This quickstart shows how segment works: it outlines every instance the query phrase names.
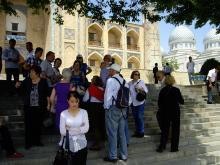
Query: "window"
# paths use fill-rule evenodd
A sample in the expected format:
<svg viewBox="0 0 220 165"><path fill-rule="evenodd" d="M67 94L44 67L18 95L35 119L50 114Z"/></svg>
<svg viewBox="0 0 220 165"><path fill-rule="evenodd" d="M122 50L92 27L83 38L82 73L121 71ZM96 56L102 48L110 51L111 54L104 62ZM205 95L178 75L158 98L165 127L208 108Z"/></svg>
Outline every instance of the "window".
<svg viewBox="0 0 220 165"><path fill-rule="evenodd" d="M97 37L95 36L98 34L94 33L89 33L89 41L95 41Z"/></svg>
<svg viewBox="0 0 220 165"><path fill-rule="evenodd" d="M95 61L97 60L89 60L90 67L91 66L95 66Z"/></svg>
<svg viewBox="0 0 220 165"><path fill-rule="evenodd" d="M128 68L131 69L132 69L132 63L130 62L128 62Z"/></svg>
<svg viewBox="0 0 220 165"><path fill-rule="evenodd" d="M12 31L18 31L18 23L12 23Z"/></svg>
<svg viewBox="0 0 220 165"><path fill-rule="evenodd" d="M131 45L131 37L129 36L127 36L127 45Z"/></svg>

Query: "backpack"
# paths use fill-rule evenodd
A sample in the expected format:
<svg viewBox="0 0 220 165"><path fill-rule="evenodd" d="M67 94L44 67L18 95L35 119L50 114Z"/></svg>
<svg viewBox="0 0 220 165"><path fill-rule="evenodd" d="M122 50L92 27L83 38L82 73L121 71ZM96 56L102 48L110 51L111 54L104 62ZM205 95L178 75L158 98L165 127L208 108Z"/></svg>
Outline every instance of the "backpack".
<svg viewBox="0 0 220 165"><path fill-rule="evenodd" d="M121 109L129 107L129 88L125 86L125 82L126 83L124 79L123 80L123 84L121 84L121 82L115 77L111 77L117 80L120 85L120 87L117 94L117 98L116 99L113 97L114 102L115 100L116 106L117 108Z"/></svg>

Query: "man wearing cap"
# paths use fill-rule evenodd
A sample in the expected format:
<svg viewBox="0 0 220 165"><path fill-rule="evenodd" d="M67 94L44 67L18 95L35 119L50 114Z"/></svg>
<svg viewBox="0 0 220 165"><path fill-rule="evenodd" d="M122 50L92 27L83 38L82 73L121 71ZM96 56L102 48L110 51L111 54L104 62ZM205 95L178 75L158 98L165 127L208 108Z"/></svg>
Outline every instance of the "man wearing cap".
<svg viewBox="0 0 220 165"><path fill-rule="evenodd" d="M108 68L109 70L109 77L107 81L106 86L104 97L105 120L106 125L106 129L108 140L108 156L104 158L104 162L105 161L116 163L118 159L117 150L117 142L119 142L119 159L126 161L128 156L127 149L127 145L125 131L125 120L124 116L126 116L126 108L122 109L117 108L115 105L115 101L114 101L117 97L118 92L120 88L120 84L119 83L116 79L118 79L121 83L122 84L124 79L119 75L121 69L119 65L117 64L113 64ZM127 82L125 86L127 86L128 88L128 86Z"/></svg>

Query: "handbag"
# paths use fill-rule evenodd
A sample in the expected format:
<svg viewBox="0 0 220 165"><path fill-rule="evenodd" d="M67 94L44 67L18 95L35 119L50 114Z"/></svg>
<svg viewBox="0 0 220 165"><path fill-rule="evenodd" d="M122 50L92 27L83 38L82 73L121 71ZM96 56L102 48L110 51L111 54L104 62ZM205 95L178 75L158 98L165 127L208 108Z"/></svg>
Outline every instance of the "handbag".
<svg viewBox="0 0 220 165"><path fill-rule="evenodd" d="M136 97L137 102L138 101L142 101L146 99L146 92L145 91L140 89L136 89L137 94ZM136 86L139 82L140 82L141 81L137 82Z"/></svg>
<svg viewBox="0 0 220 165"><path fill-rule="evenodd" d="M66 131L66 135L63 139L62 141L62 145L59 148L57 152L54 160L53 165L72 165L72 160L69 144L69 133L67 129ZM64 139L66 139L65 148L65 150L63 147L64 143Z"/></svg>

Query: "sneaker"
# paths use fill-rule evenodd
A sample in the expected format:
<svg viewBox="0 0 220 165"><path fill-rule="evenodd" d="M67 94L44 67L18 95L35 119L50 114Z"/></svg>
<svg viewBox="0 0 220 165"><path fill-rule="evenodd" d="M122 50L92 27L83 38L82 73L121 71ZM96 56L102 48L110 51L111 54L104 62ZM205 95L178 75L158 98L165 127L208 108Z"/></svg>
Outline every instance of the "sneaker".
<svg viewBox="0 0 220 165"><path fill-rule="evenodd" d="M14 153L14 154L6 156L9 158L16 158L14 159L18 158L21 158L25 156L21 153L17 152Z"/></svg>
<svg viewBox="0 0 220 165"><path fill-rule="evenodd" d="M107 157L106 156L103 160L107 162L116 163L117 163L118 159L111 159Z"/></svg>
<svg viewBox="0 0 220 165"><path fill-rule="evenodd" d="M127 160L128 159L123 159L120 157L119 156L119 160L126 162Z"/></svg>

